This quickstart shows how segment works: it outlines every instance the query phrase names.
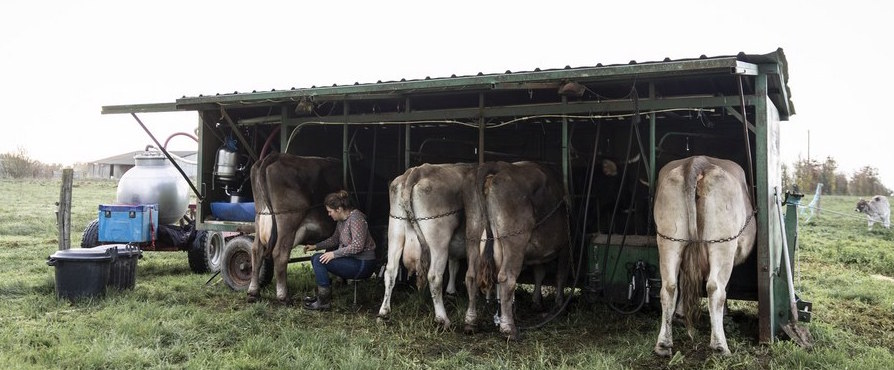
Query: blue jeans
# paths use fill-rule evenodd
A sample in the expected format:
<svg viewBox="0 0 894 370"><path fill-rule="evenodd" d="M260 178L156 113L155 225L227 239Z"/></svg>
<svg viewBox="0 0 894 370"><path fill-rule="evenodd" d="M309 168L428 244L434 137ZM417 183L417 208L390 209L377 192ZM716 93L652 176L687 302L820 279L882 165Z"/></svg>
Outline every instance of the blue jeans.
<svg viewBox="0 0 894 370"><path fill-rule="evenodd" d="M329 287L331 284L329 273L347 279L364 279L370 277L374 271L375 267L375 260L361 260L351 257L343 257L330 260L328 264L323 264L320 259L323 253L317 253L312 256L311 260L316 282L319 287Z"/></svg>

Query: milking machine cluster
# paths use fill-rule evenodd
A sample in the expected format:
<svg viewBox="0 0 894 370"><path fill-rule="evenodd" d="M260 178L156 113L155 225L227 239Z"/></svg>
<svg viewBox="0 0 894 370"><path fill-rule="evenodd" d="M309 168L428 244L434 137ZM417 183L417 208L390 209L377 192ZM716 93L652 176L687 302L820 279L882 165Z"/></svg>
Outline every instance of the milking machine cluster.
<svg viewBox="0 0 894 370"><path fill-rule="evenodd" d="M230 197L229 203L238 203L247 201L246 184L250 178L248 171L249 168L248 159L245 155L239 155L236 139L229 135L223 144L216 153L213 173L214 179L214 184L221 184L226 195Z"/></svg>

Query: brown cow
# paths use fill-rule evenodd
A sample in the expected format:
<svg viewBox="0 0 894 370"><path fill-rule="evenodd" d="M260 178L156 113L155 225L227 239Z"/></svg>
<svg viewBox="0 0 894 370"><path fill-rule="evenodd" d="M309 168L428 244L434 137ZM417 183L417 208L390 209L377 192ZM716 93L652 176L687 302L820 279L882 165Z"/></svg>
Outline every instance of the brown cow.
<svg viewBox="0 0 894 370"><path fill-rule="evenodd" d="M655 197L654 210L662 285L660 293L662 310L662 317L659 335L654 350L657 355L668 356L672 355L672 322L678 295L689 334L694 334L694 322L700 310L701 284L705 283L711 326L710 347L724 355L730 354L723 329L723 312L726 296L726 288L733 266L744 261L752 250L756 236L756 224L744 173L739 165L731 161L702 156L697 156L670 162L660 170Z"/></svg>
<svg viewBox="0 0 894 370"><path fill-rule="evenodd" d="M471 211L472 206L467 207L467 224L469 268L466 277L469 294L469 304L465 319L467 332L473 330L477 316L476 303L477 289L470 288L476 285L488 293L494 284L498 284L497 295L500 301L500 331L514 339L518 339L518 332L514 321L513 300L517 279L523 267L540 265L559 259L556 274L556 304L562 303L564 283L568 273L570 252L568 222L564 188L557 175L547 167L533 162L512 162L483 163L477 171L473 196L478 207L478 212ZM535 304L540 299L539 281L534 296ZM535 278L542 279L542 271L535 271Z"/></svg>
<svg viewBox="0 0 894 370"><path fill-rule="evenodd" d="M472 164L425 164L409 169L390 183L390 216L388 230L388 260L385 272L385 293L378 317L387 318L390 313L390 299L396 276L399 260L402 254L404 265L412 272L416 273L420 289L427 277L435 310L436 322L446 329L450 326L442 298L442 278L446 265L451 265L447 293L456 293L455 280L459 259L465 258L463 206L463 181L477 166Z"/></svg>
<svg viewBox="0 0 894 370"><path fill-rule="evenodd" d="M324 239L333 234L334 224L323 206L323 201L326 195L342 188L341 162L332 158L309 157L301 157L289 154L274 153L268 156L251 167L251 181L257 213L255 220L257 234L252 245L252 275L247 294L249 303L255 301L258 296L259 285L258 280L261 263L265 258L273 257L277 299L286 304L289 300L286 281L286 272L291 250L295 245L310 243Z"/></svg>

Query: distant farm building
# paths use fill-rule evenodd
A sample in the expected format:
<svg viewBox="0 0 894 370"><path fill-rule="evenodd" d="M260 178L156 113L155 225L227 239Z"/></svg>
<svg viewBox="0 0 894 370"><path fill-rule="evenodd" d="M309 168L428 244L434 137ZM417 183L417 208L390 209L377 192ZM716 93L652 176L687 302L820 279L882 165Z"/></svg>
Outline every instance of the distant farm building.
<svg viewBox="0 0 894 370"><path fill-rule="evenodd" d="M86 178L102 178L106 179L111 178L119 179L125 172L135 166L134 156L143 153L143 151L134 151L94 161L88 163ZM196 169L197 151L170 151L177 163L190 178L196 178Z"/></svg>

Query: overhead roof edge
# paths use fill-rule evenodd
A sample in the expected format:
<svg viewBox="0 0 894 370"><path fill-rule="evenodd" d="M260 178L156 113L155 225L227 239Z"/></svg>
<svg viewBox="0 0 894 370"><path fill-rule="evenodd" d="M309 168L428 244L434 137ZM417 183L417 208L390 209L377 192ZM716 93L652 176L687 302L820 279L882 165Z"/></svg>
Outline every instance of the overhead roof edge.
<svg viewBox="0 0 894 370"><path fill-rule="evenodd" d="M393 81L339 86L323 87L297 88L292 90L276 90L261 92L222 94L210 96L186 97L176 100L177 108L186 109L203 104L254 104L309 97L318 98L337 98L341 96L364 94L378 94L408 91L414 92L483 89L490 89L502 84L522 83L566 79L571 79L581 82L613 78L622 78L630 76L646 77L654 75L668 75L697 73L714 70L719 72L734 71L742 65L736 57L718 57L701 59L590 67L583 67L522 72L510 72L499 74L481 74L473 76L430 78L417 80Z"/></svg>
<svg viewBox="0 0 894 370"><path fill-rule="evenodd" d="M438 92L488 90L520 84L567 80L582 82L633 78L670 77L709 73L725 73L745 75L753 75L757 70L777 75L773 82L779 89L771 98L779 109L781 119L786 120L795 113L788 84L788 63L782 47L772 52L764 54L746 54L742 51L736 55L708 57L703 55L697 58L641 62L632 61L626 64L619 64L561 68L540 70L484 74L442 77L368 83L356 83L349 85L316 86L284 90L220 93L214 95L184 96L172 103L121 105L102 106L102 114L115 114L206 110L228 106L259 106L280 104L284 102L308 99L343 100L392 98L412 94Z"/></svg>
<svg viewBox="0 0 894 370"><path fill-rule="evenodd" d="M175 102L170 102L168 103L153 103L143 104L121 105L116 105L102 106L101 114L119 114L142 113L150 113L169 112L182 111L184 110L178 109Z"/></svg>

